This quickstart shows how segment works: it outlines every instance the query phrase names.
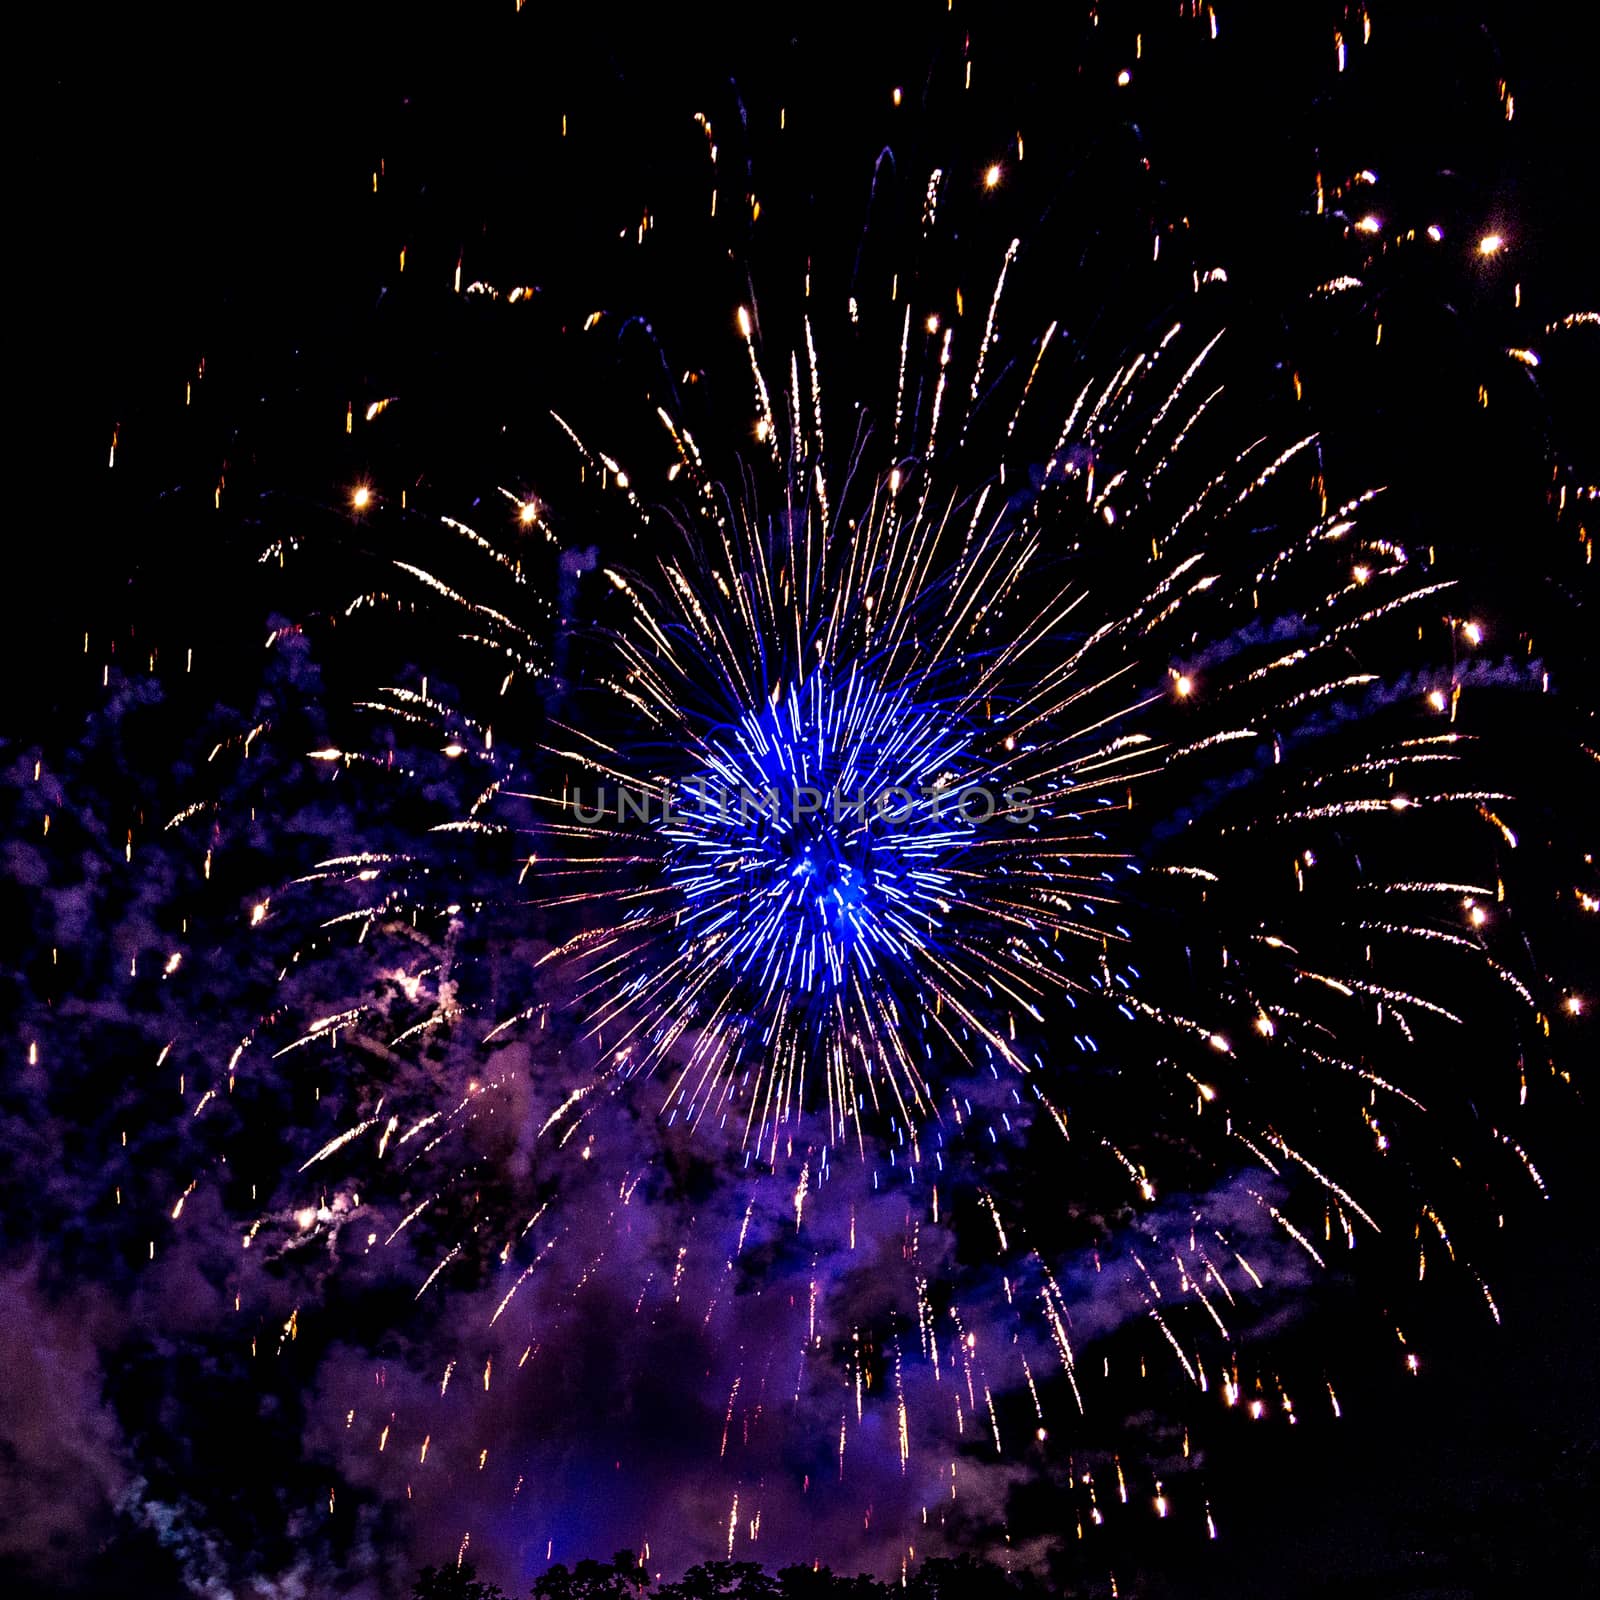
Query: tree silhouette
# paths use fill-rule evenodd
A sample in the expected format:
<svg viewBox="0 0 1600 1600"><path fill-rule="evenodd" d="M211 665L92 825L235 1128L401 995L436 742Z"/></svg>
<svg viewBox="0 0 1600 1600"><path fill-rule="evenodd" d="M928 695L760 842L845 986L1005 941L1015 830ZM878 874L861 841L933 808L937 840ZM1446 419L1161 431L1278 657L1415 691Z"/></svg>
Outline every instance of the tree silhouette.
<svg viewBox="0 0 1600 1600"><path fill-rule="evenodd" d="M781 1570L778 1574L780 1600L887 1600L891 1588L866 1575L848 1576L835 1574L827 1567L792 1566Z"/></svg>
<svg viewBox="0 0 1600 1600"><path fill-rule="evenodd" d="M767 1574L759 1564L751 1562L718 1561L692 1566L679 1582L665 1585L656 1591L654 1600L778 1600L783 1593L778 1580Z"/></svg>
<svg viewBox="0 0 1600 1600"><path fill-rule="evenodd" d="M650 1582L633 1551L617 1551L609 1563L588 1559L581 1561L570 1570L563 1564L557 1564L535 1581L531 1591L533 1600L636 1600Z"/></svg>
<svg viewBox="0 0 1600 1600"><path fill-rule="evenodd" d="M419 1573L412 1591L413 1600L506 1600L503 1590L496 1584L477 1580L475 1567L469 1564L442 1568L426 1567Z"/></svg>
<svg viewBox="0 0 1600 1600"><path fill-rule="evenodd" d="M570 1568L558 1563L533 1582L529 1600L1043 1600L1054 1591L1033 1575L1016 1576L980 1557L928 1558L906 1582L882 1582L866 1575L837 1575L826 1567L792 1566L772 1574L754 1561L716 1561L696 1564L676 1580L652 1586L650 1576L632 1550L618 1551L609 1562L587 1559ZM414 1584L413 1600L510 1600L497 1585L478 1580L471 1565L424 1569Z"/></svg>
<svg viewBox="0 0 1600 1600"><path fill-rule="evenodd" d="M1044 1596L1048 1591L1033 1577L1018 1578L992 1563L970 1555L954 1558L930 1558L924 1561L910 1580L906 1592L907 1600L1021 1600Z"/></svg>

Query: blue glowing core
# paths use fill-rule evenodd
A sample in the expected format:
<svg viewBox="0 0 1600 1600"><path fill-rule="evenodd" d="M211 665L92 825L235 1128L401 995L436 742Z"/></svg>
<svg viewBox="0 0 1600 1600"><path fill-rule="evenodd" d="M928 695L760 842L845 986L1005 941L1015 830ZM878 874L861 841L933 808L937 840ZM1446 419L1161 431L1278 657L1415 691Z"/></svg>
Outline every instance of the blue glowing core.
<svg viewBox="0 0 1600 1600"><path fill-rule="evenodd" d="M780 688L768 703L709 733L701 750L702 764L684 785L662 830L670 842L666 871L682 895L679 929L753 984L764 1000L780 988L826 1002L835 990L881 982L881 968L913 965L938 944L945 921L962 896L955 862L979 831L961 801L977 765L971 749L975 731L939 706L917 702L910 690L883 691L857 670L835 684L820 671Z"/></svg>

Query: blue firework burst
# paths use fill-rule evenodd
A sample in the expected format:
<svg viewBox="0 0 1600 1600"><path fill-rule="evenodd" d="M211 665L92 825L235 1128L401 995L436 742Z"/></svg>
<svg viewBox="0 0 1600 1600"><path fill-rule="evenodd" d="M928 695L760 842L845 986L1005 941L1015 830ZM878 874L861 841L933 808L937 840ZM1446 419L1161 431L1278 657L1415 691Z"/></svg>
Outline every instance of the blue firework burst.
<svg viewBox="0 0 1600 1600"><path fill-rule="evenodd" d="M885 693L854 669L837 691L819 671L706 740L706 768L688 787L686 801L661 830L672 845L666 868L687 902L681 930L688 939L719 943L719 960L749 980L757 1016L768 1011L780 992L818 1012L855 1006L860 988L883 983L886 969L904 976L936 943L959 889L949 868L976 836L975 813L995 810L983 794L975 804L959 776L972 769L975 730L954 724L939 708L918 705L909 684Z"/></svg>

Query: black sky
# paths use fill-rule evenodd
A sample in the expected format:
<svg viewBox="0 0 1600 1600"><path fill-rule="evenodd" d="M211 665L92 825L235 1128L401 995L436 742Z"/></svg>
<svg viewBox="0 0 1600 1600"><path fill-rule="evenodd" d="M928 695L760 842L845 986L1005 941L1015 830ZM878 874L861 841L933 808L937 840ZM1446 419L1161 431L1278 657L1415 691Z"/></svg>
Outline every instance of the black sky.
<svg viewBox="0 0 1600 1600"><path fill-rule="evenodd" d="M7 660L19 727L28 732L87 691L56 676L86 615L111 620L151 574L192 574L206 532L151 516L153 497L230 459L240 476L288 458L307 416L394 373L477 374L496 400L510 384L501 352L462 347L449 309L376 310L399 237L411 252L407 270L444 278L459 251L468 274L540 281L553 329L578 310L614 207L597 196L596 170L622 191L670 182L672 147L654 150L651 130L706 104L731 117L730 80L755 115L777 104L826 103L829 127L808 132L812 207L796 204L779 222L779 256L829 215L832 194L859 208L869 163L888 136L887 89L926 78L932 33L950 46L943 5L740 12L514 9L496 5L59 10L11 60L26 127L13 152L22 216L12 240L18 333L36 341L16 382L25 446L13 456L12 605ZM1588 1140L1575 1128L1542 1154L1553 1195L1497 1283L1506 1325L1443 1329L1424 1384L1405 1382L1312 1443L1288 1437L1216 1464L1216 1482L1248 1486L1232 1499L1227 1540L1214 1550L1153 1552L1146 1594L1509 1597L1595 1570L1593 1523L1600 1382L1594 1342L1596 1247ZM1339 7L1221 6L1223 79L1162 81L1136 111L1172 196L1238 275L1247 303L1266 301L1278 262L1303 250L1309 174L1367 163L1382 169L1384 203L1505 221L1530 314L1596 307L1594 27L1559 6L1390 6L1374 0L1375 45L1339 98L1312 58L1331 49ZM1502 530L1541 502L1533 469L1547 422L1556 453L1600 476L1592 370L1551 373L1547 411L1530 403L1485 421L1459 396L1427 412L1330 359L1331 411L1366 393L1350 450L1455 458L1433 513L1484 549L1490 589L1507 554ZM980 89L973 134L1003 153L1009 123L1029 128L1029 163L1071 159L1083 88L1056 75L1055 24L1021 7L973 16ZM1503 282L1401 282L1420 329L1408 372L1470 368L1480 349L1512 342ZM202 357L221 393L198 428L174 414L185 383ZM370 174L382 161L401 195L373 212ZM558 123L566 113L582 155L563 171ZM1506 576L1537 607L1550 597L1527 571ZM1517 96L1509 129L1491 91L1497 74ZM1592 632L1570 645L1573 670L1593 663ZM685 276L684 303L727 296ZM115 1593L116 1574L100 1571L83 1592ZM465 434L492 402L454 421ZM617 293L639 292L617 268Z"/></svg>

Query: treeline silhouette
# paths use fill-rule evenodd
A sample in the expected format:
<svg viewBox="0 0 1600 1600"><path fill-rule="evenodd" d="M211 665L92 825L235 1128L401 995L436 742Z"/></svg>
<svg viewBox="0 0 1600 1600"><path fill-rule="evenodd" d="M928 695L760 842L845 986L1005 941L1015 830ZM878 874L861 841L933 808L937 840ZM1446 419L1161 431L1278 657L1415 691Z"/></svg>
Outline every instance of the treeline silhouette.
<svg viewBox="0 0 1600 1600"><path fill-rule="evenodd" d="M973 1556L927 1559L902 1582L835 1574L826 1567L791 1566L772 1574L755 1562L717 1561L693 1566L676 1582L654 1583L633 1551L618 1551L610 1561L585 1560L572 1567L556 1564L532 1583L528 1600L888 1600L891 1595L897 1600L1041 1600L1058 1593L1031 1575L1012 1575L996 1565ZM471 1563L442 1568L425 1567L415 1582L412 1600L519 1600L494 1583L479 1579Z"/></svg>

